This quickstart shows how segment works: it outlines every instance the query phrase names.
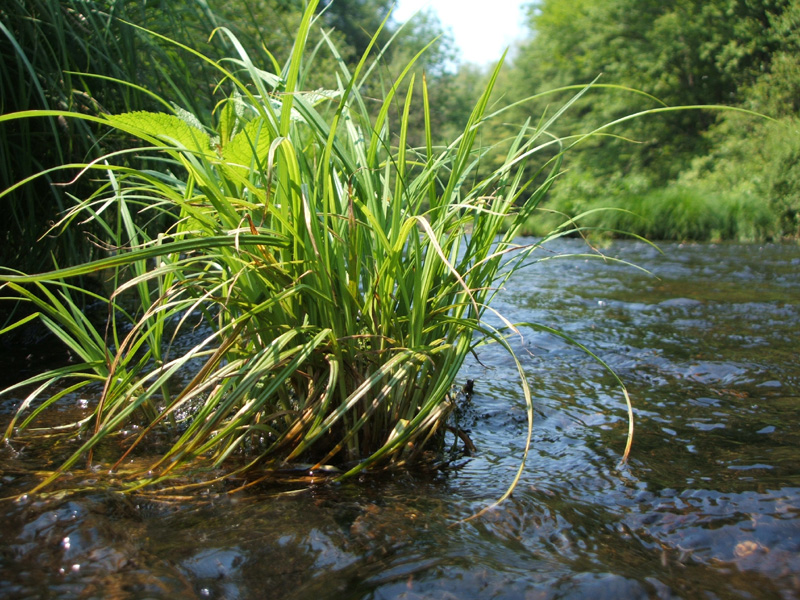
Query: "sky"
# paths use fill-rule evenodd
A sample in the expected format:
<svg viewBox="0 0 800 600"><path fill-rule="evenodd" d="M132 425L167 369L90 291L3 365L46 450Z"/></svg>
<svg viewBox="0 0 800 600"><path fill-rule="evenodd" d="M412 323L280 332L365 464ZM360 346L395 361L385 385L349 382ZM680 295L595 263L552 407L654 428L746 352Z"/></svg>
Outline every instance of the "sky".
<svg viewBox="0 0 800 600"><path fill-rule="evenodd" d="M399 0L393 16L399 21L405 21L421 8L430 7L435 11L444 27L452 30L456 44L460 49L462 61L484 65L498 60L504 51L522 32L521 24L522 16L521 6L526 0Z"/></svg>

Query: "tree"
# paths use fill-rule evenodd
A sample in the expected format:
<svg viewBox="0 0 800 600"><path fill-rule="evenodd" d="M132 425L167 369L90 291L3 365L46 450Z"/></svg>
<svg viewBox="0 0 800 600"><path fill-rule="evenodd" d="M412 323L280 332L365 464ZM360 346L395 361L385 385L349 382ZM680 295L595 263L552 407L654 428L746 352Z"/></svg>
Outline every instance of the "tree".
<svg viewBox="0 0 800 600"><path fill-rule="evenodd" d="M360 57L366 50L373 36L378 30L383 20L389 13L394 3L394 0L323 0L318 9L322 16L324 25L333 29L342 35L346 44L351 47L355 56ZM386 43L391 35L392 27L382 32L378 43Z"/></svg>
<svg viewBox="0 0 800 600"><path fill-rule="evenodd" d="M638 89L671 106L709 104L748 105L778 114L783 111L796 112L798 77L796 28L798 7L796 0L678 0L666 4L657 0L579 0L568 3L546 0L529 5L528 18L532 35L520 49L514 65L515 97L520 98L551 88L571 84L587 84L600 75L600 82ZM712 111L682 111L628 122L612 131L627 139L597 138L572 158L573 177L602 178L605 183L646 180L652 186L663 185L688 169L694 158L709 152L716 141L707 135L720 117ZM557 133L584 132L623 116L658 106L656 102L627 91L592 91L570 111ZM527 112L542 113L552 98L525 108Z"/></svg>

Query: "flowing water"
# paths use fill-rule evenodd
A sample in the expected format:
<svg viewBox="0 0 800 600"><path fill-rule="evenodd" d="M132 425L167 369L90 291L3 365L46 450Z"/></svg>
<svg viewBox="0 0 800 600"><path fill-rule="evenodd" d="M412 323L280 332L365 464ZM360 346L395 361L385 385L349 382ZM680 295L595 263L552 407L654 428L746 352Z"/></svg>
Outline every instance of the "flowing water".
<svg viewBox="0 0 800 600"><path fill-rule="evenodd" d="M489 598L800 598L800 369L797 348L800 325L800 250L797 246L663 245L663 255L644 243L616 243L603 253L645 267L651 274L617 262L588 257L542 261L517 273L493 306L511 320L534 322L560 330L587 345L625 380L636 408L637 430L630 462L620 465L627 427L624 399L611 375L574 345L528 326L512 343L528 374L536 405L533 444L526 469L511 499L479 518L459 523L500 496L517 471L526 429L525 409L513 362L496 345L483 348L463 369L463 379L475 379L474 396L459 418L478 450L441 473L407 472L333 485L295 485L304 492L279 496L267 487L229 496L214 488L170 502L96 492L1 503L0 598L284 598L288 599ZM0 450L0 497L16 493L32 480L29 471L51 467L59 448L43 453L11 444ZM564 242L539 257L586 250L577 242Z"/></svg>

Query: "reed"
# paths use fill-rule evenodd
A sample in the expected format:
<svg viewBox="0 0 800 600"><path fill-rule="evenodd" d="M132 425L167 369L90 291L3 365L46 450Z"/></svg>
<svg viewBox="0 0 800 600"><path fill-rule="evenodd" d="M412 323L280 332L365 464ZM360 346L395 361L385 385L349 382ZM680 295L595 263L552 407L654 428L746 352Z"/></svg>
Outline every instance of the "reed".
<svg viewBox="0 0 800 600"><path fill-rule="evenodd" d="M158 104L152 95L168 94L175 102L199 114L210 109L203 104L214 84L209 69L199 69L183 60L172 46L123 23L124 18L161 31L168 31L178 40L200 42L217 23L206 3L198 0L177 0L170 2L133 3L122 0L6 0L0 8L0 84L3 89L0 112L9 113L30 110L61 110L77 113L120 112L154 108ZM73 177L57 170L16 191L4 201L5 226L0 227L0 264L32 272L50 268L54 256L60 264L73 264L96 255L78 228L67 229L59 237L46 235L49 225L73 204L69 193L82 195L90 193L92 183L84 179L81 186L62 186ZM0 188L5 189L23 178L62 164L85 162L114 147L118 140L108 139L108 128L99 128L79 119L38 117L7 122L0 129Z"/></svg>

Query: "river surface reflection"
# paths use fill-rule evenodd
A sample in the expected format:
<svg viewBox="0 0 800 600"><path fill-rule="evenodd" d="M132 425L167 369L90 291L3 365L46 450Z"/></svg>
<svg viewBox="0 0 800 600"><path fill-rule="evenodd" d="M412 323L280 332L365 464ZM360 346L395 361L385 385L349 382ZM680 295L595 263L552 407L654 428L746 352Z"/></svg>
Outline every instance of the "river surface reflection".
<svg viewBox="0 0 800 600"><path fill-rule="evenodd" d="M477 598L796 598L800 596L800 368L796 347L800 331L800 247L785 245L662 245L663 254L643 243L617 242L602 253L638 265L651 273L595 256L560 259L558 253L588 251L578 241L565 241L537 256L550 259L526 266L507 285L492 306L513 322L532 322L559 329L583 343L614 368L627 385L636 409L637 427L631 461L620 466L627 426L624 400L612 377L595 361L565 341L527 326L512 343L528 374L536 407L533 445L525 472L512 498L480 518L459 524L501 495L517 470L527 422L515 366L496 346L485 347L463 368L463 379L475 379L474 397L459 419L479 451L442 473L400 473L334 485L315 485L298 494L279 496L264 488L230 497L214 489L168 502L95 493L0 504L4 522L0 552L0 596L7 598L285 598L290 599ZM0 449L0 496L13 494L31 481L26 471L49 467L34 450L12 445Z"/></svg>

